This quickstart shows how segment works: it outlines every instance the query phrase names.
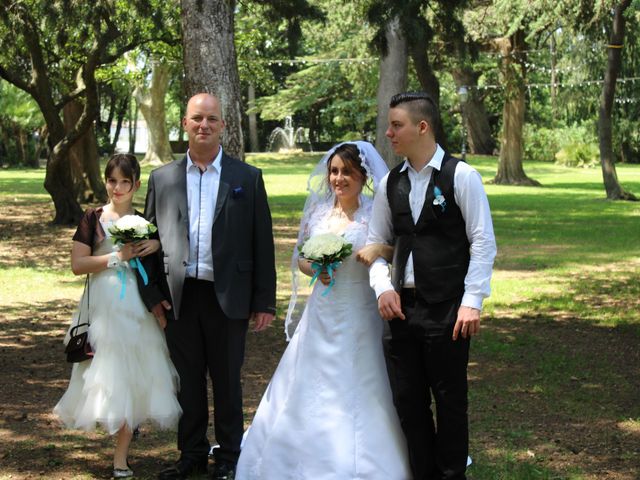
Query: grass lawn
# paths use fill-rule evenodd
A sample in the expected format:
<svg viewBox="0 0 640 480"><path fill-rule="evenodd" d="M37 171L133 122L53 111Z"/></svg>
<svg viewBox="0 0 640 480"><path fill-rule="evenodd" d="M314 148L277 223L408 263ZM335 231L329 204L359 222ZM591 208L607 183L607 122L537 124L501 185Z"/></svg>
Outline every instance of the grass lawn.
<svg viewBox="0 0 640 480"><path fill-rule="evenodd" d="M638 479L640 473L640 203L605 201L600 169L572 169L544 163L525 163L526 174L542 183L542 187L509 187L489 184L497 169L495 157L471 157L468 161L482 173L490 201L498 245L491 297L485 304L482 334L473 341L469 368L470 388L471 465L468 477L474 480L515 479ZM48 225L53 213L49 196L42 187L44 170L0 170L0 364L4 374L0 382L0 478L100 478L109 473L111 440L101 433L83 434L59 430L50 411L66 386L70 368L63 361L61 340L84 281L71 275L68 257L73 229ZM247 161L263 169L273 215L278 265L278 322L266 333L249 336L244 374L247 424L283 350L282 319L289 297L289 260L305 195L307 176L320 154L254 154ZM154 478L163 463L176 457L172 434L145 427L140 441L133 445L132 462L138 478ZM618 165L618 176L626 189L640 195L640 166ZM142 207L144 193L137 195L138 207ZM143 184L151 168L143 168Z"/></svg>

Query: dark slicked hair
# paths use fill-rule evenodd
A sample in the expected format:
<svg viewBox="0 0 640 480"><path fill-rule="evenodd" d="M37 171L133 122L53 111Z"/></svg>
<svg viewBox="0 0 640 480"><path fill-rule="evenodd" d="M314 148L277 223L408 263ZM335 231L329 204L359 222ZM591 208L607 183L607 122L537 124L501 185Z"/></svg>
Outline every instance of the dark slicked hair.
<svg viewBox="0 0 640 480"><path fill-rule="evenodd" d="M391 98L389 106L391 108L399 107L406 109L414 124L424 120L429 124L434 135L438 128L439 114L438 109L435 102L431 96L424 92L403 92L395 95Z"/></svg>
<svg viewBox="0 0 640 480"><path fill-rule="evenodd" d="M140 167L137 158L131 154L114 154L109 160L105 168L105 178L110 177L113 171L117 168L119 168L123 176L134 183L140 179Z"/></svg>

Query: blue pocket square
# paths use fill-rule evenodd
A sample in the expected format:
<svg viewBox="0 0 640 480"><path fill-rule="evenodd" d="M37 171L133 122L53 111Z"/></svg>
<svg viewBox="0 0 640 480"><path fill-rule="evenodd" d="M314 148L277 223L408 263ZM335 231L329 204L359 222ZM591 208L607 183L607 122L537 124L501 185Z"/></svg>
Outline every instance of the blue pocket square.
<svg viewBox="0 0 640 480"><path fill-rule="evenodd" d="M242 187L240 186L232 189L232 198L234 198L235 199L244 197L244 191Z"/></svg>

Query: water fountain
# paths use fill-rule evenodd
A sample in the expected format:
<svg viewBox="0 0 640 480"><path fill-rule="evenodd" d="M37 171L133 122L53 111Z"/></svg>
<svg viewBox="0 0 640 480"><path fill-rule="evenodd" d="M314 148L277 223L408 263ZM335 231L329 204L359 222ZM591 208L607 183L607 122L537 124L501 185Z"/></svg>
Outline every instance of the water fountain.
<svg viewBox="0 0 640 480"><path fill-rule="evenodd" d="M271 152L276 151L280 153L295 152L299 152L303 150L297 144L308 143L311 149L311 143L309 140L307 130L302 127L294 128L293 125L291 116L286 116L285 119L284 127L276 127L269 136L268 141L268 151Z"/></svg>

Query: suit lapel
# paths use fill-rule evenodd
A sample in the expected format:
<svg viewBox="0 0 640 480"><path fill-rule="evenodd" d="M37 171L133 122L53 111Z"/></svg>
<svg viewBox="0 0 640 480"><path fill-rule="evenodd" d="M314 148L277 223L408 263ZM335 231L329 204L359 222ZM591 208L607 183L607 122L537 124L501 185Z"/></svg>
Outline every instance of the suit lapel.
<svg viewBox="0 0 640 480"><path fill-rule="evenodd" d="M222 170L220 180L218 194L216 202L216 206L213 219L213 223L214 225L227 199L235 178L236 169L233 160L223 153L221 161Z"/></svg>
<svg viewBox="0 0 640 480"><path fill-rule="evenodd" d="M187 192L186 171L187 157L186 156L181 160L175 163L176 173L175 172L176 184L176 188L178 212L178 221L185 226L187 233L189 228L189 220L188 207Z"/></svg>

